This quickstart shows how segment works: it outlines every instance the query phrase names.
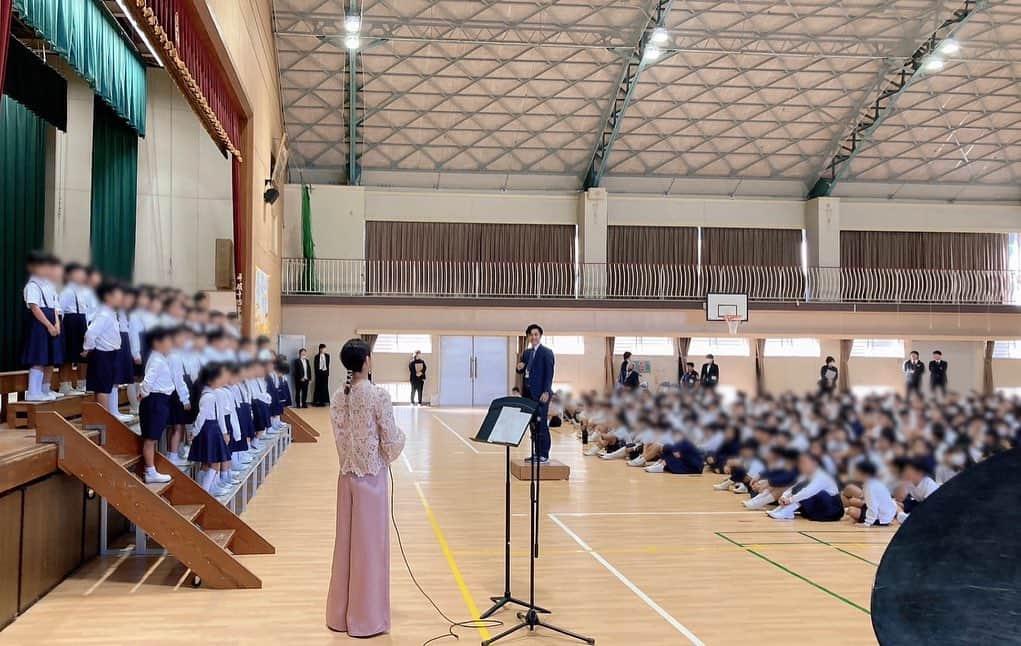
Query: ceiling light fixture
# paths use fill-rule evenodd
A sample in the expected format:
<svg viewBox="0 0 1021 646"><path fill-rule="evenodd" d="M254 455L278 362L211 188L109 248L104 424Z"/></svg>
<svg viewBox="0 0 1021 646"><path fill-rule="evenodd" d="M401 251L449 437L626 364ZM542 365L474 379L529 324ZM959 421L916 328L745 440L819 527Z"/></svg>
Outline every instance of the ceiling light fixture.
<svg viewBox="0 0 1021 646"><path fill-rule="evenodd" d="M923 65L923 69L928 72L938 72L944 69L944 61L940 58L936 57L932 57L925 61Z"/></svg>
<svg viewBox="0 0 1021 646"><path fill-rule="evenodd" d="M361 19L359 15L347 15L344 22L345 31L349 33L356 33L360 31L361 27Z"/></svg>
<svg viewBox="0 0 1021 646"><path fill-rule="evenodd" d="M663 50L658 46L653 44L649 44L646 48L644 52L643 59L648 62L655 61L663 54Z"/></svg>
<svg viewBox="0 0 1021 646"><path fill-rule="evenodd" d="M651 34L650 41L657 45L665 45L669 39L669 35L666 29L662 27L656 27Z"/></svg>
<svg viewBox="0 0 1021 646"><path fill-rule="evenodd" d="M144 43L150 54L155 60L158 66L162 67L162 62L160 58L157 54L153 46L132 15L125 5L123 0L116 0L118 6L125 17L136 33Z"/></svg>
<svg viewBox="0 0 1021 646"><path fill-rule="evenodd" d="M350 50L357 50L360 45L360 37L356 34L350 34L345 37L344 42L346 48Z"/></svg>

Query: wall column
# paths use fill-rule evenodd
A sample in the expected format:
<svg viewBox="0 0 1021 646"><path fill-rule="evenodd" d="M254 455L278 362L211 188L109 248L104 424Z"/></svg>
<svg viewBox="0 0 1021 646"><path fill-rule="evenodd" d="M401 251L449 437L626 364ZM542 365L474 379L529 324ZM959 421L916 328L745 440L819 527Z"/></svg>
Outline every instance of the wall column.
<svg viewBox="0 0 1021 646"><path fill-rule="evenodd" d="M821 197L808 200L805 204L805 227L807 246L807 260L809 268L809 276L807 297L812 300L841 300L840 257L840 198Z"/></svg>
<svg viewBox="0 0 1021 646"><path fill-rule="evenodd" d="M45 218L44 246L66 262L73 261L89 263L91 259L90 240L92 174L92 149L94 94L89 85L61 60L52 56L49 63L67 79L67 133L48 127L47 146L54 153L47 155Z"/></svg>
<svg viewBox="0 0 1021 646"><path fill-rule="evenodd" d="M586 298L603 298L606 294L606 275L608 223L607 216L607 191L602 188L589 188L581 197L579 202L578 217L579 262L581 269L581 297Z"/></svg>

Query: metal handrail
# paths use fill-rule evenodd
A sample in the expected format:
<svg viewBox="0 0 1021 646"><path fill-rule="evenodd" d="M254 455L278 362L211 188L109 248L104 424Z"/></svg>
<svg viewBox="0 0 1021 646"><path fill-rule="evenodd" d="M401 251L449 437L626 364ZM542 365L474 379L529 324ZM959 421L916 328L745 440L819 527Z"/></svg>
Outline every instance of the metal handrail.
<svg viewBox="0 0 1021 646"><path fill-rule="evenodd" d="M994 305L1021 303L1021 274L1015 271L838 267L699 265L675 265L648 263L485 262L285 258L282 263L282 290L285 295L316 294L340 296L459 298L573 299L694 301L704 299L708 292L745 292L751 301L919 304L971 304Z"/></svg>

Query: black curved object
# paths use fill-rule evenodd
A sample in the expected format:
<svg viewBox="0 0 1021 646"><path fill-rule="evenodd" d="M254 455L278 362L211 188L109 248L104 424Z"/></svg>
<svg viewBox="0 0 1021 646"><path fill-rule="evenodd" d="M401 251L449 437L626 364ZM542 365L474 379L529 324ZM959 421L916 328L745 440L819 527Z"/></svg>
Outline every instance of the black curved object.
<svg viewBox="0 0 1021 646"><path fill-rule="evenodd" d="M883 556L874 583L871 602L873 628L881 646L960 646L1021 644L1021 458L1021 449L1014 449L995 456L954 477L915 510L893 538Z"/></svg>

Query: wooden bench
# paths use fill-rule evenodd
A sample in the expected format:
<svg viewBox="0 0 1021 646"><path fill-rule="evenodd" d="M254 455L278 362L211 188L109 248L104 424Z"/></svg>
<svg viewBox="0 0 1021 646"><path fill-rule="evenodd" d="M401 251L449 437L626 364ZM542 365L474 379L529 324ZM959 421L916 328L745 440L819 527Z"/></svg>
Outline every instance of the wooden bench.
<svg viewBox="0 0 1021 646"><path fill-rule="evenodd" d="M9 408L12 403L10 395L14 395L16 400L20 402L24 400L24 394L28 387L28 370L0 372L0 423L9 422ZM58 390L61 383L68 382L74 384L86 378L87 370L86 364L80 364L75 370L69 365L65 365L57 369L53 369L51 375L51 388Z"/></svg>
<svg viewBox="0 0 1021 646"><path fill-rule="evenodd" d="M82 395L67 395L51 401L34 402L24 401L10 402L8 424L14 428L36 428L38 412L56 412L66 419L71 420L81 417L83 404L87 402L95 401L94 393L86 393Z"/></svg>

